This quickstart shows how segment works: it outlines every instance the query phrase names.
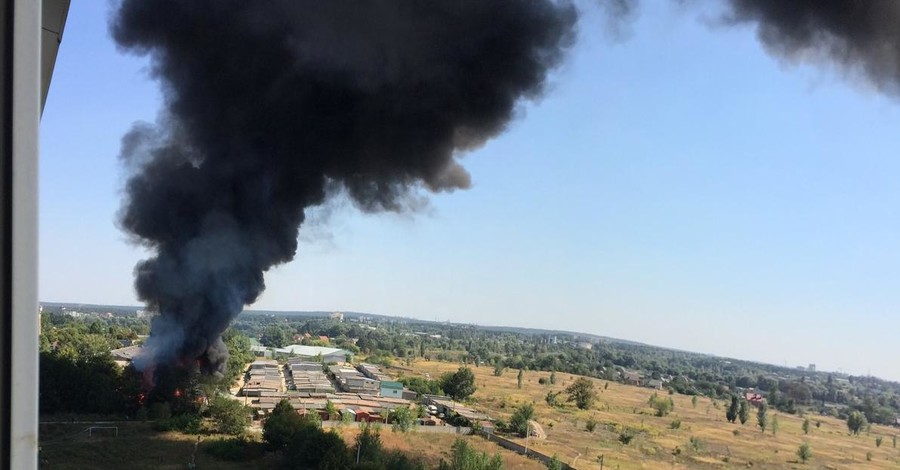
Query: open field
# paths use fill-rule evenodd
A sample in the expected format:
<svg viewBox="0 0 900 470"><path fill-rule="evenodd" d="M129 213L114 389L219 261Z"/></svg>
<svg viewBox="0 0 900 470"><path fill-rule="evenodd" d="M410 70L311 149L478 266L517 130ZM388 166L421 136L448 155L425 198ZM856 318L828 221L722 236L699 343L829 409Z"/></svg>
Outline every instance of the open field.
<svg viewBox="0 0 900 470"><path fill-rule="evenodd" d="M155 432L148 422L119 422L110 425L117 426L119 435L115 438L113 430L97 430L93 437L84 431L90 424L53 424L40 426L40 469L86 470L118 468L126 468L130 470L173 469L185 469L190 462L198 437L174 432ZM218 460L203 452L202 448L196 452L197 469L269 469L276 465L276 460L270 455L249 463L226 462ZM203 441L219 438L204 436Z"/></svg>
<svg viewBox="0 0 900 470"><path fill-rule="evenodd" d="M391 432L389 425L382 429L381 436L385 448L399 450L411 456L424 459L429 468L435 468L442 457L447 458L451 446L457 437L463 438L474 448L489 455L500 454L503 459L505 470L538 470L547 468L536 461L501 448L479 437L473 436L458 436L453 434L419 433L412 432L404 434ZM358 429L346 428L338 430L350 446L354 445Z"/></svg>
<svg viewBox="0 0 900 470"><path fill-rule="evenodd" d="M881 426L872 426L871 433L853 437L849 436L845 422L831 417L808 415L812 423L809 435L803 435L801 428L803 418L769 409L769 421L776 413L781 427L775 437L768 430L764 435L756 425L755 409L746 425L728 423L725 418L726 402L713 403L709 398L698 397L697 407L692 407L691 396L673 395L675 409L666 417L656 417L647 402L654 390L611 382L594 380L599 397L592 410L577 410L572 404L562 408L551 408L543 399L549 391L561 391L578 377L558 372L556 385L539 385L538 378L550 376L549 372L525 371L522 390L516 388L516 370L508 370L500 377L493 376L493 367L473 368L478 388L473 397L477 407L494 417L507 420L518 403L534 402L536 418L547 435L546 440L529 439L529 446L549 455L555 454L577 469L597 469L597 456L604 455L606 468L619 469L656 468L785 468L900 468L900 449L893 448L892 439L900 430ZM457 370L460 364L421 360L412 363L411 369L419 374L429 373L434 379L444 372ZM802 442L808 442L814 455L808 464L799 464L796 452ZM619 431L626 427L640 431L629 445L620 444ZM593 434L585 431L585 423L590 417L599 422ZM682 420L679 430L669 429L674 419ZM700 440L698 451L689 443L692 436ZM876 447L875 436L883 436L882 446ZM814 426L819 420L822 427ZM871 451L871 461L866 460Z"/></svg>

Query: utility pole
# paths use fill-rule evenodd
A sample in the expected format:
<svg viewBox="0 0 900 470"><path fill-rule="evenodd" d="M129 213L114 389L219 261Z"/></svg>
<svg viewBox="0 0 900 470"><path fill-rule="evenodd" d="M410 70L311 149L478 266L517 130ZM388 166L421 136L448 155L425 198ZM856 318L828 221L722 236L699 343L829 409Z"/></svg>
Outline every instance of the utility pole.
<svg viewBox="0 0 900 470"><path fill-rule="evenodd" d="M598 460L600 464L600 470L603 470L604 462L604 455L600 455L598 458Z"/></svg>
<svg viewBox="0 0 900 470"><path fill-rule="evenodd" d="M528 448L528 441L530 434L530 423L526 422L526 431L525 444L525 448L524 455L527 456Z"/></svg>

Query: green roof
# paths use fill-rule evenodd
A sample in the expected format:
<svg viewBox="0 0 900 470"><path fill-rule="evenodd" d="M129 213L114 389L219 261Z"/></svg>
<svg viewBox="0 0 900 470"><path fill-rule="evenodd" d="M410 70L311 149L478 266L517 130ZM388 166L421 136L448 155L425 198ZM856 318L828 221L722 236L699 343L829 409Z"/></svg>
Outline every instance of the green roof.
<svg viewBox="0 0 900 470"><path fill-rule="evenodd" d="M381 384L381 388L396 389L402 389L403 387L402 383L394 381L382 381Z"/></svg>

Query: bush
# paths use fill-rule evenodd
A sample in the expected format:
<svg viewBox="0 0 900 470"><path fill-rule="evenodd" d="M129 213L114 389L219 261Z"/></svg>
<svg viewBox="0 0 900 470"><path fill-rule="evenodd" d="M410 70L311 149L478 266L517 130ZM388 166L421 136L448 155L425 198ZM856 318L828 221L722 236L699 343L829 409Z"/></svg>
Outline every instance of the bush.
<svg viewBox="0 0 900 470"><path fill-rule="evenodd" d="M873 457L873 455L871 451L866 453L866 459L867 461L871 461Z"/></svg>
<svg viewBox="0 0 900 470"><path fill-rule="evenodd" d="M218 431L223 434L238 435L242 434L250 423L250 413L249 408L237 401L223 397L216 397L211 402L209 408L210 415L215 422Z"/></svg>
<svg viewBox="0 0 900 470"><path fill-rule="evenodd" d="M265 448L263 444L259 442L254 442L238 438L231 438L227 439L217 439L205 443L203 447L204 451L217 459L236 462L244 462L258 459L263 456L265 452Z"/></svg>
<svg viewBox="0 0 900 470"><path fill-rule="evenodd" d="M596 429L597 422L593 417L589 418L588 418L585 424L585 428L588 432L592 432Z"/></svg>
<svg viewBox="0 0 900 470"><path fill-rule="evenodd" d="M156 431L164 432L167 431L177 431L189 434L200 434L202 430L202 421L200 416L192 413L187 413L163 419L159 419L155 421L153 426Z"/></svg>
<svg viewBox="0 0 900 470"><path fill-rule="evenodd" d="M511 417L509 425L510 431L522 437L526 437L528 430L528 421L532 419L534 415L534 409L533 405L526 403L517 408Z"/></svg>
<svg viewBox="0 0 900 470"><path fill-rule="evenodd" d="M876 447L880 447L883 441L883 437L881 436L877 436L875 440L876 446Z"/></svg>
<svg viewBox="0 0 900 470"><path fill-rule="evenodd" d="M675 430L680 429L681 424L681 420L676 418L670 423L669 428Z"/></svg>
<svg viewBox="0 0 900 470"><path fill-rule="evenodd" d="M619 433L618 439L622 444L627 445L631 443L634 438L637 434L637 432L630 428L626 428Z"/></svg>
<svg viewBox="0 0 900 470"><path fill-rule="evenodd" d="M808 443L804 442L799 447L797 451L797 455L801 462L805 463L811 458L812 454L810 447Z"/></svg>
<svg viewBox="0 0 900 470"><path fill-rule="evenodd" d="M696 453L702 451L703 447L703 442L698 438L692 435L689 439L689 444L692 450Z"/></svg>

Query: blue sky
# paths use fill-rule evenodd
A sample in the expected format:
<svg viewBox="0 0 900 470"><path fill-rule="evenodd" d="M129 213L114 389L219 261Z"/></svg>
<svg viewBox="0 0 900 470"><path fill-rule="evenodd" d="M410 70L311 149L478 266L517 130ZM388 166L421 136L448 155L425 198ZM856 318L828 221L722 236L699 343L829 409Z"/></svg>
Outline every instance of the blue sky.
<svg viewBox="0 0 900 470"><path fill-rule="evenodd" d="M897 129L900 124L900 101L878 94L861 81L835 68L788 64L764 53L751 28L722 28L672 4L646 4L626 39L612 42L601 30L602 20L588 10L581 20L579 41L539 102L526 104L507 132L462 159L475 182L471 190L431 196L429 207L416 214L363 215L339 200L313 217L319 221L303 228L298 258L267 273L268 288L254 308L293 310L350 310L452 321L576 330L695 351L789 365L817 363L819 368L900 379L900 371L889 349L900 326L900 197ZM137 304L131 284L133 265L146 254L114 226L124 175L117 159L120 138L135 120L154 120L161 98L144 59L119 54L106 31L106 2L73 2L42 122L40 192L40 296L43 301Z"/></svg>

